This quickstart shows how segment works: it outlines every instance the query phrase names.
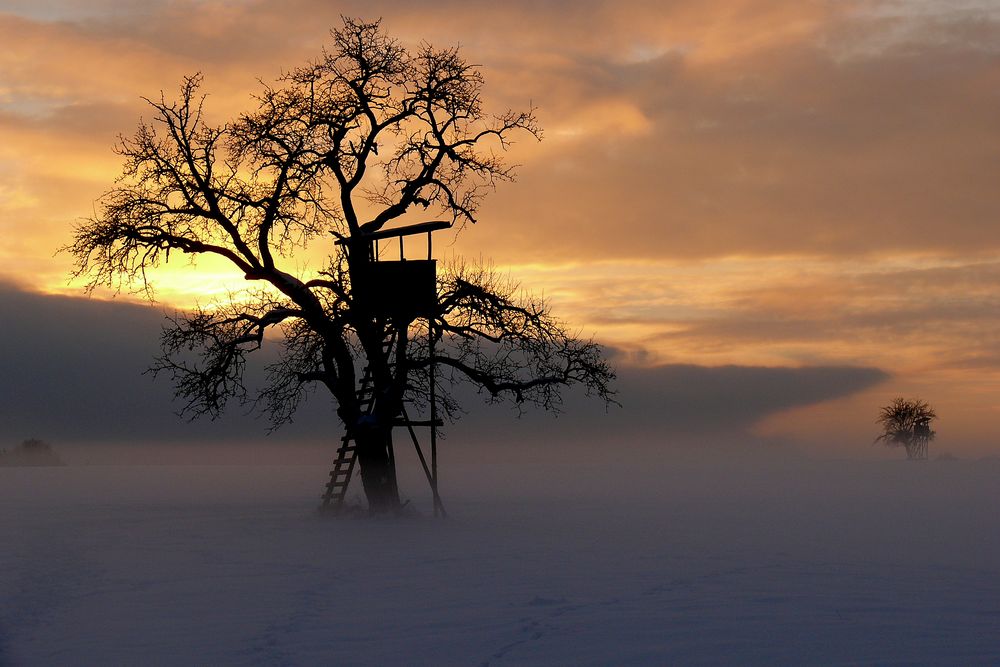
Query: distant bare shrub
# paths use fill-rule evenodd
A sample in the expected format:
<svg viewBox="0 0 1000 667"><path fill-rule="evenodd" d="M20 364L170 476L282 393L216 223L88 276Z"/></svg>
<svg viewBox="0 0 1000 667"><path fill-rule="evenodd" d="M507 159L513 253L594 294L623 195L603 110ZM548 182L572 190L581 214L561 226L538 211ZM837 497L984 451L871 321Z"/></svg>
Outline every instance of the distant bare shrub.
<svg viewBox="0 0 1000 667"><path fill-rule="evenodd" d="M930 429L930 423L938 417L928 403L919 399L906 399L899 397L892 399L889 405L882 407L876 421L884 431L874 440L891 447L900 446L904 447L908 459L927 459L928 442L934 439L936 433Z"/></svg>
<svg viewBox="0 0 1000 667"><path fill-rule="evenodd" d="M48 443L38 438L29 438L12 450L0 450L0 466L60 466L65 465L58 455L57 456Z"/></svg>

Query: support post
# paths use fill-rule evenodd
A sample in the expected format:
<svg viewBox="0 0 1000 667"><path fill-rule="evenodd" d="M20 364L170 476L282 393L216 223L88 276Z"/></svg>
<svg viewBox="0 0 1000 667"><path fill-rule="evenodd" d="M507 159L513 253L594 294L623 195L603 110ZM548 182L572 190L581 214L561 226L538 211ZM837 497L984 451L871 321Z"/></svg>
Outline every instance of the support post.
<svg viewBox="0 0 1000 667"><path fill-rule="evenodd" d="M413 423L409 419L404 408L403 412L404 422L411 439L425 475L432 490L435 512L435 516L447 516L442 503L436 491L431 471L428 466L426 459L420 446L419 441L413 428Z"/></svg>
<svg viewBox="0 0 1000 667"><path fill-rule="evenodd" d="M438 517L443 511L438 490L437 441L436 379L434 358L435 341L433 329L433 318L428 318L429 353L431 360L429 367L429 388L431 429L430 436L431 460L431 478L434 503L434 516Z"/></svg>

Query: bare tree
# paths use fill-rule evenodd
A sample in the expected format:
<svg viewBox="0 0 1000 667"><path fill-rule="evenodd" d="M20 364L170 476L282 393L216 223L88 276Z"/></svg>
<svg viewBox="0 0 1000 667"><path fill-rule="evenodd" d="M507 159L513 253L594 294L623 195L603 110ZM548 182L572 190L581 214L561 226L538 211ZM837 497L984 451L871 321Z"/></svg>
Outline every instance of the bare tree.
<svg viewBox="0 0 1000 667"><path fill-rule="evenodd" d="M929 404L919 399L906 399L898 397L892 400L889 405L882 407L877 422L882 427L882 433L874 440L891 447L900 446L904 447L908 459L926 459L928 454L928 443L935 438L935 432L930 429L930 423L938 417Z"/></svg>
<svg viewBox="0 0 1000 667"><path fill-rule="evenodd" d="M425 43L412 52L385 34L379 23L347 19L332 34L332 47L311 64L291 70L256 96L256 108L223 125L212 125L204 118L200 74L184 79L178 101L148 100L154 116L116 148L124 159L123 177L101 200L98 214L78 225L68 250L77 258L75 275L88 278L88 286L151 291L146 271L181 255L221 257L255 287L226 303L178 315L165 330L154 371L170 375L189 415L217 416L231 399L253 403L277 425L288 421L311 388L323 387L333 395L341 423L355 434L364 489L372 511L393 510L400 505L391 450L392 423L404 401L417 400L432 382L447 414L457 407L449 384L464 380L484 390L490 401L506 399L555 411L560 405L560 387L577 382L605 401L612 400L614 375L595 342L578 338L552 315L546 303L484 266L456 265L438 278L436 310L423 321L371 307L372 234L415 220L458 228L476 221L480 201L500 182L513 179L514 169L502 157L516 133L541 138L533 110L486 114L481 101L483 78L478 67L465 61L456 48L439 49ZM269 367L267 386L255 393L244 382L246 356L274 339L265 335L271 328L281 331L282 361ZM287 267L308 243L332 237L327 265L313 276ZM378 402L366 409L357 389L365 366ZM450 371L435 379L426 371L433 363Z"/></svg>

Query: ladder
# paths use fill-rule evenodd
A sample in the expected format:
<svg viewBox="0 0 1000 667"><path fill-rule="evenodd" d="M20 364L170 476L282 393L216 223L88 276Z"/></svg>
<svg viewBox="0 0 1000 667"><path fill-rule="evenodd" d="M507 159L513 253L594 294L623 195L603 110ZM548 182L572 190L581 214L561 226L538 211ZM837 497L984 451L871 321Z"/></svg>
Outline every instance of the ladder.
<svg viewBox="0 0 1000 667"><path fill-rule="evenodd" d="M354 432L352 427L348 427L347 431L341 440L326 489L322 496L321 510L331 510L338 513L342 508L357 460L357 446ZM360 407L363 414L370 415L374 407L375 399L374 388L370 366L366 365L363 371L362 379L357 392ZM391 350L395 342L395 331L388 339L383 342L383 350L388 354Z"/></svg>
<svg viewBox="0 0 1000 667"><path fill-rule="evenodd" d="M437 481L435 428L443 424L433 411L434 394L432 389L431 393L432 409L431 419L420 421L410 419L404 406L398 416L392 420L392 426L404 426L407 430L433 494L435 516L447 516L438 492ZM339 513L343 508L347 492L357 460L358 452L354 428L350 425L341 440L326 489L322 496L321 510ZM371 415L376 403L375 390L370 365L366 365L363 371L357 394L362 415ZM431 463L429 467L414 430L415 426L431 427ZM383 350L388 356L397 342L398 333L394 329L383 343ZM391 462L394 457L390 446L389 454Z"/></svg>

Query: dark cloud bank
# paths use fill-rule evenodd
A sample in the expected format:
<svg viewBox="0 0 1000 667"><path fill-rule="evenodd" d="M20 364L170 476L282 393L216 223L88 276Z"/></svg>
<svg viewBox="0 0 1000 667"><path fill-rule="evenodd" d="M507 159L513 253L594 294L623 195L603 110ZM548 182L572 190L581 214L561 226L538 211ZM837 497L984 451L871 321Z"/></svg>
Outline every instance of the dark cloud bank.
<svg viewBox="0 0 1000 667"><path fill-rule="evenodd" d="M170 383L143 374L156 350L164 315L157 309L134 304L32 294L0 283L0 311L6 314L0 344L0 437L7 446L29 437L79 443L258 442L265 439L267 421L245 415L237 405L221 420L188 422L176 416ZM763 417L777 411L848 395L884 380L887 374L877 369L848 367L777 368L675 365L646 368L625 365L619 368L620 407L605 407L575 391L567 393L564 412L559 417L528 411L518 419L508 406L485 406L472 394L466 403L470 410L458 424L449 427L449 441L498 443L518 441L569 442L617 441L619 445L630 442L703 441L746 437L746 430ZM273 442L334 443L341 433L329 399L317 392L292 423L267 438Z"/></svg>

